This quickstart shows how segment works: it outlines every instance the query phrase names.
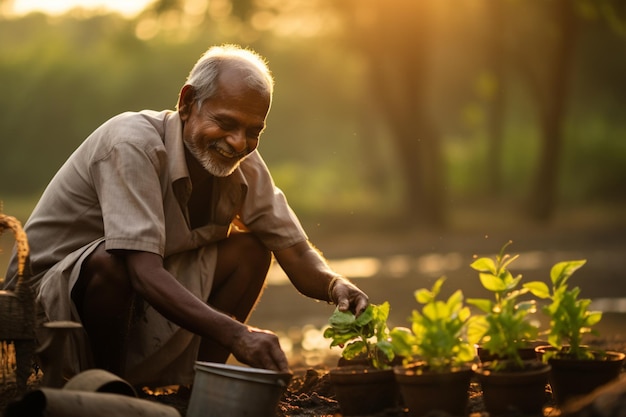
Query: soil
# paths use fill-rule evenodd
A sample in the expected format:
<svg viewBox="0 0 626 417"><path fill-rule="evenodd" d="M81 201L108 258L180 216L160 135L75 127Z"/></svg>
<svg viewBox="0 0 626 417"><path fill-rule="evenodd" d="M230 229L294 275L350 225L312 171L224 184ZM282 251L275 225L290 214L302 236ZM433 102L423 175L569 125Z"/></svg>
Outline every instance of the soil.
<svg viewBox="0 0 626 417"><path fill-rule="evenodd" d="M329 367L319 369L305 368L294 371L294 376L278 406L276 417L341 417L341 413L330 382ZM481 387L476 381L472 381L469 390L469 399L466 416L474 417L490 417L483 404ZM162 396L146 396L146 398L168 404L178 409L182 417L186 414L189 391ZM598 340L589 340L589 344L600 348L626 352L626 342ZM407 415L407 410L399 406L381 412L367 415L371 417L403 417ZM546 385L546 405L543 417L555 416L560 413L554 408L550 386ZM433 411L428 417L447 417L448 413ZM516 414L509 417L520 417Z"/></svg>
<svg viewBox="0 0 626 417"><path fill-rule="evenodd" d="M305 369L294 372L294 376L278 406L276 417L319 417L342 416L330 382L328 369ZM171 406L177 409L182 417L186 415L190 390L183 388L178 391L172 390L155 394L149 394L143 390L138 392L139 397ZM468 408L469 413L474 417L481 417L484 413L480 389L476 383L472 383L470 390L470 402ZM0 411L4 411L7 405L16 399L17 391L14 381L6 381L0 387ZM405 415L405 410L400 407L389 409L369 416L373 417L393 417ZM39 387L41 374L37 377L33 375L29 381L29 391Z"/></svg>
<svg viewBox="0 0 626 417"><path fill-rule="evenodd" d="M308 368L302 368L294 371L294 376L291 381L277 408L276 417L341 417L340 409L330 382L329 368L325 367L320 369ZM153 392L146 389L138 390L138 397L168 405L177 409L182 417L186 415L190 392L189 387L180 387L158 392ZM490 417L484 407L480 385L474 381L470 384L467 414L471 417ZM0 386L0 412L3 412L7 405L18 397L14 379L5 381ZM601 348L626 352L626 343L607 342L602 340L592 340L591 344ZM406 411L402 406L367 415L371 417L398 417L406 415ZM542 416L560 415L553 405L552 396L549 385L546 385L546 407ZM37 375L33 374L29 380L28 385L29 390L37 389L40 385L42 375L40 371ZM444 417L448 414L435 411L429 415L433 417L439 416ZM518 417L516 413L508 417Z"/></svg>

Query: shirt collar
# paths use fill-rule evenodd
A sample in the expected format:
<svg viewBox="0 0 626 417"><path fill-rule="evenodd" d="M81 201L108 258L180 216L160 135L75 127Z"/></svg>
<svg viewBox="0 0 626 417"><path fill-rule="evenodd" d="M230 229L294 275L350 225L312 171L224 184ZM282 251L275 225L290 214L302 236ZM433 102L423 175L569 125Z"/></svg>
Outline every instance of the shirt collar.
<svg viewBox="0 0 626 417"><path fill-rule="evenodd" d="M166 115L165 122L165 135L164 142L169 164L169 173L172 184L183 179L187 193L191 192L190 176L185 156L185 148L182 135L182 130L183 124L178 112L173 111ZM227 189L233 189L238 190L247 189L247 182L240 166L230 176L222 178L218 178L218 182Z"/></svg>
<svg viewBox="0 0 626 417"><path fill-rule="evenodd" d="M168 156L169 166L169 172L172 183L184 178L189 178L189 173L185 157L185 151L182 136L182 122L178 112L171 112L166 116L165 123L165 135L164 142L166 151Z"/></svg>

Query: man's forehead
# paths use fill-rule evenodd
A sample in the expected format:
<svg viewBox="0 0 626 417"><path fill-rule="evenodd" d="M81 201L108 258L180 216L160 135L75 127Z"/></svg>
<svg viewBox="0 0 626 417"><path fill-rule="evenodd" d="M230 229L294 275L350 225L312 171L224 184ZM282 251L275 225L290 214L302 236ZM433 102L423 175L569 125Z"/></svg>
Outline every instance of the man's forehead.
<svg viewBox="0 0 626 417"><path fill-rule="evenodd" d="M222 84L226 85L230 85L234 84L242 87L246 86L255 90L269 92L271 88L263 73L253 64L244 60L230 60L222 63L217 79L218 86L222 87Z"/></svg>

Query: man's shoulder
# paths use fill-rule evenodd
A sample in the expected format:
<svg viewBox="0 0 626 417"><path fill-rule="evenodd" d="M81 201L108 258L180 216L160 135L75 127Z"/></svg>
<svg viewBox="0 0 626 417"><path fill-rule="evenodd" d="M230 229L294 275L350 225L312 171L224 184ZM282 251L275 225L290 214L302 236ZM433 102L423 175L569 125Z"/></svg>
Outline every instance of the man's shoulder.
<svg viewBox="0 0 626 417"><path fill-rule="evenodd" d="M145 110L137 112L131 111L121 113L109 119L101 127L111 131L117 132L121 135L131 135L136 134L143 135L147 133L155 133L161 136L164 134L164 123L168 115L172 113L171 111L162 111Z"/></svg>
<svg viewBox="0 0 626 417"><path fill-rule="evenodd" d="M127 143L142 147L147 146L158 146L163 144L163 140L165 133L165 120L172 111L163 111L159 112L150 110L145 110L138 112L124 112L112 117L95 130L89 139L94 140L102 147L108 148L123 143Z"/></svg>
<svg viewBox="0 0 626 417"><path fill-rule="evenodd" d="M75 154L75 158L84 159L91 161L107 158L116 149L129 148L140 149L144 152L149 153L164 151L165 147L163 141L165 120L171 112L143 111L139 112L124 112L112 117L99 126L83 143Z"/></svg>

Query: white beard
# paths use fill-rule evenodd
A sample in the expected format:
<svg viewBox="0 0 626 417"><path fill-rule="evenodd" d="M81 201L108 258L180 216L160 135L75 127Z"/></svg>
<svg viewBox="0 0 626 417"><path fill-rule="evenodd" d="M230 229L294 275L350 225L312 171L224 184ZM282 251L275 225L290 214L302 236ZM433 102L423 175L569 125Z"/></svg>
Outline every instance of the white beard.
<svg viewBox="0 0 626 417"><path fill-rule="evenodd" d="M185 145L190 153L195 157L207 172L217 177L226 177L232 174L239 166L240 162L243 158L235 160L231 165L219 162L207 151L198 147L193 143L189 143L184 140Z"/></svg>

